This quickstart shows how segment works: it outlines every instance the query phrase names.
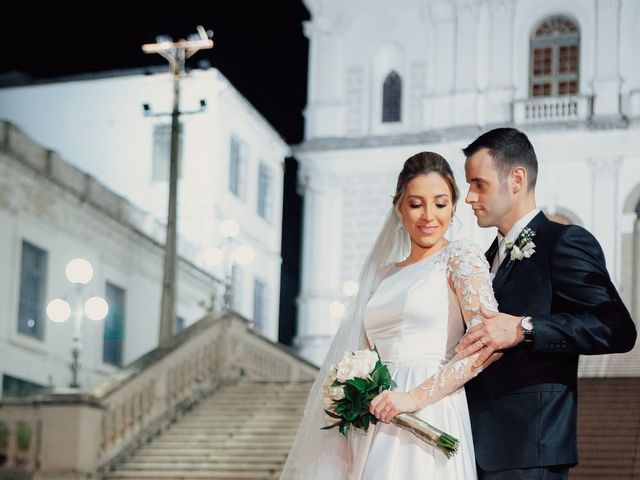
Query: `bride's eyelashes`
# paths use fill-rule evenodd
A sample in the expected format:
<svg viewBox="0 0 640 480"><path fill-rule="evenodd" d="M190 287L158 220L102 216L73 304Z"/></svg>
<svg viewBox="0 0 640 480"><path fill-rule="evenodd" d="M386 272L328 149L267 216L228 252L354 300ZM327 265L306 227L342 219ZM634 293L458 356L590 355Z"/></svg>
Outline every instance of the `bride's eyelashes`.
<svg viewBox="0 0 640 480"><path fill-rule="evenodd" d="M410 204L409 207L413 209L418 208L419 208L423 205L421 204ZM440 209L445 208L449 205L447 204L436 204L435 206Z"/></svg>

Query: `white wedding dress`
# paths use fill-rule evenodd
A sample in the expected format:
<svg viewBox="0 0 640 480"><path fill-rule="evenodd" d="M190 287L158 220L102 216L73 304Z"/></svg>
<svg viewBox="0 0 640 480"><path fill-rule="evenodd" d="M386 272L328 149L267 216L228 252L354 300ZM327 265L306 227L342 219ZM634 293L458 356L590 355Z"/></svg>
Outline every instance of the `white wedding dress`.
<svg viewBox="0 0 640 480"><path fill-rule="evenodd" d="M457 455L449 459L439 450L393 424L378 423L365 432L352 428L349 433L348 445L352 453L352 463L349 478L353 480L408 480L415 479L472 480L477 477L468 408L463 384L479 372L471 366L476 356L458 361L454 357L454 348L464 332L465 323L470 325L479 320L479 302L492 310L498 310L492 289L488 263L479 248L472 242L462 240L453 242L431 256L404 267L390 266L385 277L369 300L364 315L364 327L369 343L376 346L383 362L388 364L392 377L397 384L392 390L409 391L431 378L428 391L432 404L414 413L424 420L459 439L460 447Z"/></svg>

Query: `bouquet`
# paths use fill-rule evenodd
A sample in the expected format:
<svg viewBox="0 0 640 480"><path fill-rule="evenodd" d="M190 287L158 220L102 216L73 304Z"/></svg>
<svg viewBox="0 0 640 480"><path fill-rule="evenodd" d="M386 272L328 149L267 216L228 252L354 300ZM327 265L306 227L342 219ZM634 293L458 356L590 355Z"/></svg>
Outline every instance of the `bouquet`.
<svg viewBox="0 0 640 480"><path fill-rule="evenodd" d="M369 403L381 392L395 386L387 366L381 362L376 348L372 350L361 350L351 353L346 351L343 358L336 366L332 366L324 391L324 410L328 418L328 425L321 429L328 429L337 428L347 438L350 426L367 431L370 424L375 424L379 420L369 412ZM443 451L448 458L454 455L457 451L459 443L458 439L434 427L411 413L400 413L393 418L392 423L410 432L427 443L436 447Z"/></svg>

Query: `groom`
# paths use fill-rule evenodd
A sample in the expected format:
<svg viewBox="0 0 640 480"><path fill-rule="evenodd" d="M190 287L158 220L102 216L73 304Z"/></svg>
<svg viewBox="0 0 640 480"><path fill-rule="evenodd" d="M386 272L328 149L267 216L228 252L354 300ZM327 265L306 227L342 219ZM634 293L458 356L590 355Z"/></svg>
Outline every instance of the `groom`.
<svg viewBox="0 0 640 480"><path fill-rule="evenodd" d="M582 227L562 225L551 221L535 206L535 189L538 165L533 147L524 133L512 128L498 128L483 134L462 151L466 156L465 171L469 189L465 202L472 206L479 227L498 227L498 236L485 254L494 274L493 286L501 313L482 311L484 322L469 329L456 348L466 356L481 350L476 366L481 364L501 350L504 356L466 386L473 433L479 480L568 479L568 469L578 463L576 439L577 407L577 368L579 355L627 352L633 347L636 339L636 328L610 279L601 247L593 236Z"/></svg>

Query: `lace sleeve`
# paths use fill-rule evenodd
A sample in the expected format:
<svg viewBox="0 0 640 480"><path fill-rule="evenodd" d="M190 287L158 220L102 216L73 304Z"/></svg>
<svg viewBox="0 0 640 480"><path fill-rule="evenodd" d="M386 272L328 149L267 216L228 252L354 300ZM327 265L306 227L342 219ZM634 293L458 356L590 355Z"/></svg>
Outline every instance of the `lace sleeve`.
<svg viewBox="0 0 640 480"><path fill-rule="evenodd" d="M480 305L490 310L497 311L498 307L493 291L488 262L477 245L470 241L458 241L449 246L450 251L447 261L447 271L449 282L458 300L465 323L469 327L481 322ZM473 368L473 362L478 358L479 354L475 354L461 359L456 356L416 389L419 394L421 406L433 403L459 388L466 382L480 373L483 367Z"/></svg>

